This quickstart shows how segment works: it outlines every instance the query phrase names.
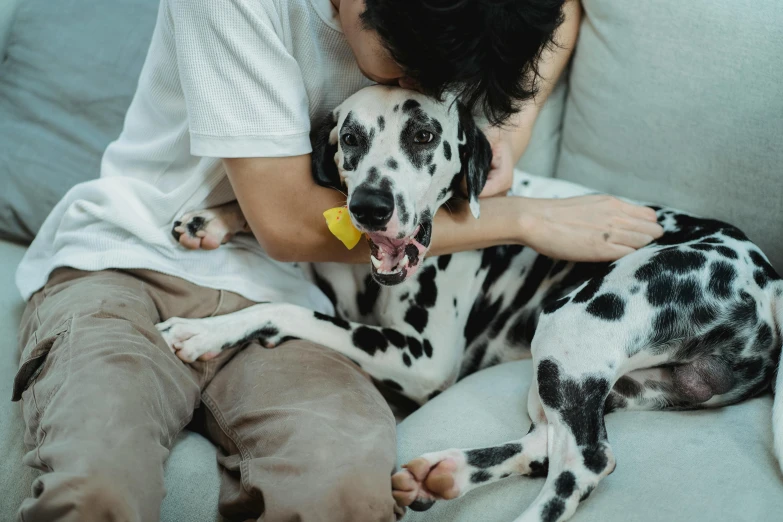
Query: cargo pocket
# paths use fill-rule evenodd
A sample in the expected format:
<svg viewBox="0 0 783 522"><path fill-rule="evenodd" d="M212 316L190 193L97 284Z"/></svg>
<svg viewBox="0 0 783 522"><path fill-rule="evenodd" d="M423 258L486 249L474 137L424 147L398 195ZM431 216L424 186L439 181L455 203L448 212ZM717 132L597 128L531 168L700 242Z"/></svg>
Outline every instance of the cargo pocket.
<svg viewBox="0 0 783 522"><path fill-rule="evenodd" d="M69 320L55 330L55 332L35 344L35 338L29 340L22 352L22 361L14 379L12 401L16 402L22 398L22 394L27 390L42 371L48 355L57 342L61 340L68 331Z"/></svg>

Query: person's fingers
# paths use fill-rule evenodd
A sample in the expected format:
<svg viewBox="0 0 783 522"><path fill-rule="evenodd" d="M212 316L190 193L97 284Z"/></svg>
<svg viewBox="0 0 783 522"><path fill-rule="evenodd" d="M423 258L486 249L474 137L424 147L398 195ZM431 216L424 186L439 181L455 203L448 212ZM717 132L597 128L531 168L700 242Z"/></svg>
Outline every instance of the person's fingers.
<svg viewBox="0 0 783 522"><path fill-rule="evenodd" d="M663 227L657 223L642 219L630 219L628 223L624 228L628 230L651 236L654 239L658 239L663 235L664 231Z"/></svg>
<svg viewBox="0 0 783 522"><path fill-rule="evenodd" d="M607 242L612 244L630 247L634 249L638 249L648 244L653 241L653 237L650 235L631 230L619 229L615 229L610 232L603 234Z"/></svg>
<svg viewBox="0 0 783 522"><path fill-rule="evenodd" d="M652 208L644 206L627 203L623 202L624 204L623 211L629 215L634 217L648 221L652 221L657 222L657 216L656 212Z"/></svg>
<svg viewBox="0 0 783 522"><path fill-rule="evenodd" d="M179 243L184 247L192 250L199 249L201 242L201 238L193 237L187 233L183 233L179 239Z"/></svg>
<svg viewBox="0 0 783 522"><path fill-rule="evenodd" d="M612 243L606 243L605 247L601 249L595 258L595 261L614 261L636 251L636 249L629 246Z"/></svg>
<svg viewBox="0 0 783 522"><path fill-rule="evenodd" d="M206 250L213 250L218 248L221 246L221 242L212 235L202 238L201 243L201 249Z"/></svg>

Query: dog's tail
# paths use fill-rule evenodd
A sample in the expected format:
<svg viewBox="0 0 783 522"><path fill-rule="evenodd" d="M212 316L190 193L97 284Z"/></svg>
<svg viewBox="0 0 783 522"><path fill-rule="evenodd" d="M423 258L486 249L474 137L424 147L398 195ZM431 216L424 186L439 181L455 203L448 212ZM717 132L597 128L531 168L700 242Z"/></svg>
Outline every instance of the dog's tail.
<svg viewBox="0 0 783 522"><path fill-rule="evenodd" d="M779 357L776 377L773 390L774 396L772 424L775 454L782 471L783 471L783 352ZM772 305L775 312L775 319L777 323L778 339L778 343L783 345L783 280L778 280L775 285L772 285Z"/></svg>

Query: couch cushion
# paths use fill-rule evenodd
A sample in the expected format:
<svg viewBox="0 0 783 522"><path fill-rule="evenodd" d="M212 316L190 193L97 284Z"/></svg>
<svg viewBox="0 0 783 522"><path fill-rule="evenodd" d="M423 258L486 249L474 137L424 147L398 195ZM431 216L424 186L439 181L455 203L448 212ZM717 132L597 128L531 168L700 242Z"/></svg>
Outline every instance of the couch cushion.
<svg viewBox="0 0 783 522"><path fill-rule="evenodd" d="M783 183L783 110L781 53L783 38L783 3L779 0L659 0L652 2L618 2L614 0L584 0L585 16L572 66L557 175L603 191L647 201L651 200L734 223L762 247L779 271L783 271L783 235L780 231L783 202L779 191Z"/></svg>
<svg viewBox="0 0 783 522"><path fill-rule="evenodd" d="M87 0L24 0L18 9L8 43L6 60L0 63L0 156L0 237L29 242L54 205L73 184L98 176L101 155L107 144L120 133L125 112L133 95L155 22L159 0L117 0L109 2L95 2Z"/></svg>
<svg viewBox="0 0 783 522"><path fill-rule="evenodd" d="M0 64L4 59L6 54L5 52L11 25L15 17L15 14L21 0L5 0L0 3Z"/></svg>
<svg viewBox="0 0 783 522"><path fill-rule="evenodd" d="M581 504L574 518L577 522L744 521L778 520L783 512L783 477L772 455L771 418L771 397L765 396L731 407L710 411L680 412L617 412L606 417L607 430L617 461L617 470L601 483L589 499ZM532 365L530 361L521 361L491 368L470 376L423 407L400 424L398 431L399 462L403 463L423 453L457 447L480 447L521 438L528 430L530 423L526 409L526 393L531 381ZM538 494L545 480L514 477L478 489L457 500L437 503L425 513L410 512L404 520L411 522L439 522L511 521L518 517Z"/></svg>

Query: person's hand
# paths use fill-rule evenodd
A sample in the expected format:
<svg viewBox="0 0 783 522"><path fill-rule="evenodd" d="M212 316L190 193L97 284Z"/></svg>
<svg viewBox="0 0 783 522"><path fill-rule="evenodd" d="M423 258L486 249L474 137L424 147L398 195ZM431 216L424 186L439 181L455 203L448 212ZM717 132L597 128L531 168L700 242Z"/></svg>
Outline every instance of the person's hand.
<svg viewBox="0 0 783 522"><path fill-rule="evenodd" d="M607 195L590 195L563 199L547 199L519 198L522 209L521 229L522 243L540 253L556 259L571 261L612 261L631 253L663 235L663 228L657 223L655 211L651 208L628 203Z"/></svg>
<svg viewBox="0 0 783 522"><path fill-rule="evenodd" d="M487 181L479 197L483 198L506 194L513 184L513 171L515 164L513 148L512 142L509 133L497 128L490 128L485 130L485 134L491 146L493 155L490 170Z"/></svg>

